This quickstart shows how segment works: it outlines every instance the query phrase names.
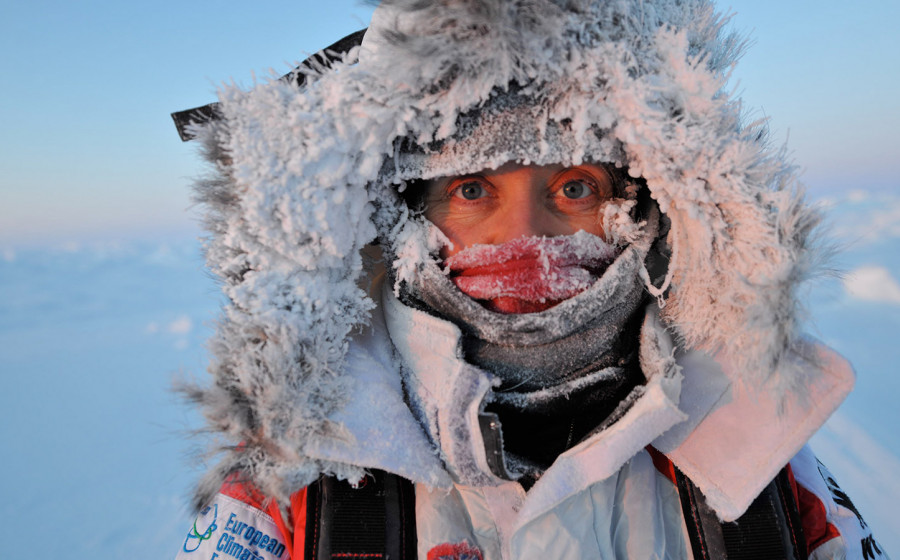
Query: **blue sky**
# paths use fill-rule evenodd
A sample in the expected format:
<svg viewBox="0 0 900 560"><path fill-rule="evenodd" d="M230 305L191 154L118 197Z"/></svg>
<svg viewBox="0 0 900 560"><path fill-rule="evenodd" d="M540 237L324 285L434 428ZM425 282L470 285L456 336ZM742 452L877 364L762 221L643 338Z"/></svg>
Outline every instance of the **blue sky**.
<svg viewBox="0 0 900 560"><path fill-rule="evenodd" d="M189 179L203 171L192 145L180 143L167 114L213 101L217 83L232 80L248 85L271 68L284 73L296 60L367 24L371 8L353 0L235 1L161 0L151 3L114 2L110 0L36 1L5 4L0 21L0 92L0 246L189 230L194 227L188 192ZM850 188L895 188L900 185L900 148L895 131L900 129L900 41L892 26L900 17L900 4L893 0L875 0L854 6L847 2L794 0L777 2L742 0L719 4L734 15L733 26L749 33L754 42L736 72L737 87L757 116L769 116L777 141L787 139L808 184L817 192Z"/></svg>

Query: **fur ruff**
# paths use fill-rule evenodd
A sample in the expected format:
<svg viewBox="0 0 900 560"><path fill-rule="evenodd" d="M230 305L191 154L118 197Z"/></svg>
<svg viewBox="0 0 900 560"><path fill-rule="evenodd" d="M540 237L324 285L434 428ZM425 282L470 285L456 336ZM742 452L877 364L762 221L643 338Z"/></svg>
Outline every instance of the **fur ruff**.
<svg viewBox="0 0 900 560"><path fill-rule="evenodd" d="M744 44L704 0L383 0L363 44L329 69L311 70L305 90L274 80L245 90L233 85L220 90L221 120L196 126L195 132L204 140L214 173L197 183L197 199L207 207L207 259L228 300L211 343L213 385L184 389L204 409L211 431L220 435L224 456L199 485L195 504L205 504L228 474L242 472L265 493L283 499L324 472L356 480L364 466L313 461L304 450L309 438L347 437L328 417L342 406L347 380L341 367L354 329L365 328L373 303L359 286L366 273L360 251L377 237L388 251L398 282L413 280L444 241L440 231L407 208L398 194L408 179L476 171L512 160L535 163L613 162L643 180L669 222L670 274L658 293L665 321L684 346L729 355L748 387L766 386L785 398L802 395L801 369L785 356L795 342L798 312L796 286L808 275L819 253L809 245L818 214L804 203L785 152L769 146L763 124L743 124L741 105L727 90L727 77Z"/></svg>

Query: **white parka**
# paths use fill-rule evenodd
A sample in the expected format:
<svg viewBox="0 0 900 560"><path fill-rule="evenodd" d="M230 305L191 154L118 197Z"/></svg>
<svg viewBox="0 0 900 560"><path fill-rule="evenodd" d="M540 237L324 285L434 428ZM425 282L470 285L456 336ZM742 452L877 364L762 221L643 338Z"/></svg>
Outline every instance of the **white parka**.
<svg viewBox="0 0 900 560"><path fill-rule="evenodd" d="M377 10L363 43L330 66L310 70L305 88L281 81L221 90L217 119L196 126L214 171L197 185L198 199L207 206L207 260L228 299L211 344L213 384L185 389L202 406L222 457L197 486L197 509L210 502L228 475L241 471L261 491L282 501L324 473L357 481L368 468L381 468L417 482L423 512L419 545L442 539L443 531L468 530L488 558L525 558L551 543L568 542L554 557L590 557L666 550L677 558L685 548L680 532L661 520L674 505L662 491L649 501L638 497L654 485L644 446L658 448L699 487L722 520L735 519L833 411L853 382L844 360L799 336L796 288L820 259L811 233L818 216L803 200L784 152L768 145L762 123L747 123L739 101L727 92L728 73L743 45L706 0L385 0ZM644 396L617 423L562 455L525 496L507 481L467 488L455 470L459 453L484 454L479 434L469 422L493 384L490 376L461 360L457 327L398 303L396 291L435 264L444 237L432 224L407 208L399 194L408 181L494 168L506 162L578 164L586 160L614 164L642 181L667 220L667 274L655 286L644 272L645 286L660 304L647 315L640 353L647 384ZM393 281L367 295L373 268L362 251L378 239ZM403 370L409 390L432 404L434 417L414 418L404 398ZM652 540L630 538L646 525L654 527ZM435 430L444 421L471 431ZM622 513L642 519L627 531Z"/></svg>
<svg viewBox="0 0 900 560"><path fill-rule="evenodd" d="M691 558L677 489L654 465L647 445L664 452L702 489L722 520L737 518L770 480L793 459L795 475L808 487L816 486L824 503L829 503L829 519L839 520L842 537L813 558L830 558L834 550L848 551L848 558L863 557L858 542L870 534L850 511L837 506L822 485L822 477L805 442L852 387L853 373L844 359L810 340L805 350L816 354L822 369L809 390L817 405L808 407L790 406L778 415L778 401L740 392L734 382L736 374L701 352L677 352L653 305L647 312L641 335L641 364L647 379L644 393L618 422L563 453L527 493L518 483L496 477L488 465L478 418L495 383L492 376L461 359L460 330L453 324L404 305L382 286L383 324L376 320L364 344L384 347L386 335L402 359L408 390L416 394L428 417L425 442L415 435L420 423L411 420L394 372L387 371L376 384L373 363L365 359L363 391L355 411L368 410L371 416L354 415L353 425L366 429L354 439L371 445L349 445L343 452L331 447L322 459L349 459L353 453L375 453L381 462L373 467L400 473L416 482L418 547L420 559L439 544L467 542L479 547L485 559L516 558ZM452 486L430 483L427 473L437 464L440 474L449 471ZM478 464L478 475L457 473L455 464ZM385 369L395 368L395 357L386 355ZM440 461L433 463L435 443ZM410 457L421 451L421 461ZM460 478L482 480L467 483Z"/></svg>
<svg viewBox="0 0 900 560"><path fill-rule="evenodd" d="M704 353L676 350L653 305L648 309L641 334L641 364L647 379L643 393L619 421L563 453L527 493L519 483L496 476L488 465L479 418L497 379L462 359L461 332L454 324L400 303L386 283L377 280L375 300L380 300L369 327L351 340L346 361L350 383L346 407L330 417L343 430L340 438L311 436L307 448L315 461L348 463L399 474L415 483L418 558L429 560L448 546L486 560L693 558L678 490L654 462L649 446L664 452L705 491L720 518L733 520L785 465L790 464L798 485L822 510L825 521L837 529L820 543L812 539L811 559L887 557L864 554L866 543L873 540L868 528L826 483L830 476L804 443L850 390L854 373L842 358L810 340L805 347L822 367L808 389L815 406L791 406L779 413L777 400L740 391L735 383L736 374ZM241 510L220 494L211 500L223 504L222 514L235 511L239 520L254 519L256 524L278 534L269 515L252 507ZM222 552L221 540L212 539L199 553ZM410 411L410 401L425 410L424 423ZM194 558L183 551L178 560Z"/></svg>

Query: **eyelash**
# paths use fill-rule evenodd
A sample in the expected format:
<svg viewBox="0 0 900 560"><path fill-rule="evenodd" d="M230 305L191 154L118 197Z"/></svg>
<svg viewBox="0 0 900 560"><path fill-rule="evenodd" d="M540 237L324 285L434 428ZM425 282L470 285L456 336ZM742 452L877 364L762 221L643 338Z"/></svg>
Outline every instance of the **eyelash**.
<svg viewBox="0 0 900 560"><path fill-rule="evenodd" d="M565 196L562 192L566 185L573 182L577 182L586 186L594 195L605 198L597 181L592 177L588 176L585 172L581 172L576 169L570 169L565 172L554 182L559 186L550 191L553 198L560 197L573 202L586 200L589 196L574 199ZM490 193L490 185L484 178L474 176L455 181L448 185L445 196L446 199L456 199L463 202L475 202L487 196L482 196L472 199L465 198L462 194L462 189L470 185L478 186L486 191L488 197ZM612 177L607 173L610 183L614 182Z"/></svg>
<svg viewBox="0 0 900 560"><path fill-rule="evenodd" d="M479 197L475 199L468 199L462 196L462 190L468 186L477 186L487 191L489 190L484 180L476 177L472 177L451 183L448 187L446 194L446 198L456 198L465 201L471 202L485 197Z"/></svg>
<svg viewBox="0 0 900 560"><path fill-rule="evenodd" d="M552 193L555 198L563 198L573 202L587 199L592 194L599 196L601 195L599 186L593 178L587 177L579 173L571 175L566 174L557 181L558 187ZM572 198L565 196L564 189L571 183L578 183L584 185L590 192L585 196L577 198Z"/></svg>

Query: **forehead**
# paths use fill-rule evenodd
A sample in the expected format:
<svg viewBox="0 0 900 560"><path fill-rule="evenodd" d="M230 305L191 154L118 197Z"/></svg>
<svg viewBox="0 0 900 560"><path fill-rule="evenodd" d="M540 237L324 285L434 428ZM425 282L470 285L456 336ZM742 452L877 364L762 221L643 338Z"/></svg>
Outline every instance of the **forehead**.
<svg viewBox="0 0 900 560"><path fill-rule="evenodd" d="M526 179L534 181L552 178L559 173L569 169L575 169L602 176L611 176L607 165L588 163L572 166L568 166L560 164L540 165L523 164L515 161L506 163L495 169L485 169L477 172L459 175L440 177L426 181L429 186L436 185L445 185L458 179L463 179L471 177L478 177L493 180L502 181L506 179L513 180Z"/></svg>

